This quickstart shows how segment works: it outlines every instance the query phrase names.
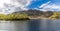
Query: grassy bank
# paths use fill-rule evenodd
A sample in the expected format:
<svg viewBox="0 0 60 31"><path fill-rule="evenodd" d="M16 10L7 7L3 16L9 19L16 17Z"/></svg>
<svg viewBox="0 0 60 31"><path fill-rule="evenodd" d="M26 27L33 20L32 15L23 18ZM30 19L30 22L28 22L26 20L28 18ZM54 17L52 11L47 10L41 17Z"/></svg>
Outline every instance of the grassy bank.
<svg viewBox="0 0 60 31"><path fill-rule="evenodd" d="M22 14L16 13L18 14L10 14L8 15L0 14L0 20L28 20L29 19L27 15L26 14Z"/></svg>

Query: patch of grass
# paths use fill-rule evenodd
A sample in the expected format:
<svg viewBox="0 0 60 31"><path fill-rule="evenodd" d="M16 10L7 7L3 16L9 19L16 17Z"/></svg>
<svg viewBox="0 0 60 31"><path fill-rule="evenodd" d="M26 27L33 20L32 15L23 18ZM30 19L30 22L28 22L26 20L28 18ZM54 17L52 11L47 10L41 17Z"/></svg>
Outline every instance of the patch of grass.
<svg viewBox="0 0 60 31"><path fill-rule="evenodd" d="M27 15L28 14L22 14L16 13L18 14L10 14L8 15L0 14L0 20L28 20L29 19Z"/></svg>

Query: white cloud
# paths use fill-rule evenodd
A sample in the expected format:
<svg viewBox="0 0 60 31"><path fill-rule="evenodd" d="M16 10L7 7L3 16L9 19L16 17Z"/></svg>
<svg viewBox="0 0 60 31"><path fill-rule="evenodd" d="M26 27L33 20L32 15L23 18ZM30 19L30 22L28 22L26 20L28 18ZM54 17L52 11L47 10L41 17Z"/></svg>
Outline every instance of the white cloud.
<svg viewBox="0 0 60 31"><path fill-rule="evenodd" d="M0 13L3 14L8 14L12 13L16 11L20 11L24 9L24 10L28 10L28 9L24 7L28 6L31 2L30 0L0 0L0 10L1 12Z"/></svg>
<svg viewBox="0 0 60 31"><path fill-rule="evenodd" d="M42 9L44 9L52 11L60 11L60 5L56 5L54 4L52 5L47 5L47 6Z"/></svg>
<svg viewBox="0 0 60 31"><path fill-rule="evenodd" d="M54 11L60 11L60 5L53 4L49 4L49 2L46 3L39 7L39 8L43 8L39 10L47 11L45 10Z"/></svg>
<svg viewBox="0 0 60 31"><path fill-rule="evenodd" d="M51 1L50 1L46 3L41 5L41 6L38 7L41 8L42 8L48 5Z"/></svg>
<svg viewBox="0 0 60 31"><path fill-rule="evenodd" d="M54 5L48 5L45 7L43 8L49 8L56 9L60 9L60 6L58 5L52 4Z"/></svg>

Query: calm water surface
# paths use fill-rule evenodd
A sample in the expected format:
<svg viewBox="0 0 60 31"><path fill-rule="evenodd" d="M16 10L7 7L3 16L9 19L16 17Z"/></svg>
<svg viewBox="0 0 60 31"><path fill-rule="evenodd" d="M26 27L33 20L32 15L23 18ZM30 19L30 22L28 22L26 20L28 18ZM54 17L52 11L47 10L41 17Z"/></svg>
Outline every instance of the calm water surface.
<svg viewBox="0 0 60 31"><path fill-rule="evenodd" d="M38 20L33 20L21 21L0 21L0 31L60 31L60 20L42 20L36 19Z"/></svg>

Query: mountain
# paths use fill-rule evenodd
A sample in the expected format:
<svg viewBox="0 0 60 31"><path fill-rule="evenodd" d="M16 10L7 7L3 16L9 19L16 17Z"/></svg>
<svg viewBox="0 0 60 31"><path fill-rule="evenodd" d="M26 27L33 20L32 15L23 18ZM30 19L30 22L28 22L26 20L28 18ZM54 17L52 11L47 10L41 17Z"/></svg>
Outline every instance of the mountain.
<svg viewBox="0 0 60 31"><path fill-rule="evenodd" d="M27 14L27 16L31 16L36 17L41 16L48 17L54 14L53 13L52 11L42 11L34 9L35 10L31 9L30 9L26 11L25 10L23 11L15 12L12 14L17 14L18 13L23 14Z"/></svg>

